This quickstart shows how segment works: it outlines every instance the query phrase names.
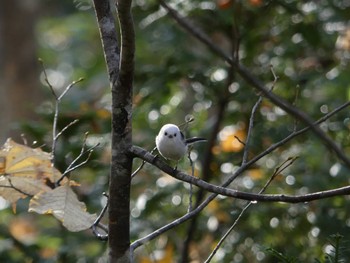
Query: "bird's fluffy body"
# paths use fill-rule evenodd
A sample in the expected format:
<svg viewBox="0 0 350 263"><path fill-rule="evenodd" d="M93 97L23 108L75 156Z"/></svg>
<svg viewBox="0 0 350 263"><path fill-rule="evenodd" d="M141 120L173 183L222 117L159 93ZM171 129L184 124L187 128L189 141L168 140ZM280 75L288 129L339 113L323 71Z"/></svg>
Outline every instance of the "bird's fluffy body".
<svg viewBox="0 0 350 263"><path fill-rule="evenodd" d="M173 124L165 124L161 129L159 133L156 138L156 145L159 152L164 158L172 160L179 161L186 153L188 149L186 144L185 139L183 134L177 126Z"/></svg>

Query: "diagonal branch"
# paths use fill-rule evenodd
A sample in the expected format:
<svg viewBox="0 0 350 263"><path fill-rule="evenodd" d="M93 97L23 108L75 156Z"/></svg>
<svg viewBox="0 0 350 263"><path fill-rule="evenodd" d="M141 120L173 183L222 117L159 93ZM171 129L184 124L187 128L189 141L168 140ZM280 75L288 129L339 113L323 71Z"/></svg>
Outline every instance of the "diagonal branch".
<svg viewBox="0 0 350 263"><path fill-rule="evenodd" d="M244 200L260 202L280 202L293 203L308 202L316 200L323 199L336 196L346 195L350 195L350 186L341 187L339 188L302 195L292 196L294 195L276 194L257 194L240 191L227 188L227 182L221 186L214 185L206 182L196 177L193 177L185 173L178 170L175 170L159 158L150 157L150 153L138 146L132 146L130 150L134 155L152 164L157 167L164 172L177 179L186 182L193 184L217 195L221 195L235 198ZM249 161L246 166L241 166L236 173L240 175L249 163Z"/></svg>
<svg viewBox="0 0 350 263"><path fill-rule="evenodd" d="M274 94L273 92L266 88L262 81L255 76L244 66L233 59L215 44L203 31L196 27L187 19L178 14L179 13L162 0L159 0L161 6L167 10L170 16L192 35L206 45L212 52L216 54L228 63L234 66L241 77L253 87L260 91L262 95L263 95L275 104L295 118L311 128L311 129L321 140L328 148L335 152L339 159L342 160L350 169L350 160L344 153L339 145L334 142L318 127L313 125L313 121L308 115L291 104L282 98Z"/></svg>
<svg viewBox="0 0 350 263"><path fill-rule="evenodd" d="M214 200L217 194L211 194L210 196L192 211L173 221L149 234L148 235L133 242L130 247L132 251L141 246L147 242L154 239L163 233L190 219L194 217L199 213L213 200ZM234 173L223 185L224 187L229 185L237 176L251 165L266 155L270 153L279 147L285 144L295 137L309 130L309 126L305 128L294 132L282 140L272 145L267 149L263 152L255 157ZM325 121L347 107L350 106L350 102L347 102L342 105L338 107L324 116L314 123L315 126ZM151 162L149 163L155 163L156 157L146 151L144 156Z"/></svg>
<svg viewBox="0 0 350 263"><path fill-rule="evenodd" d="M205 263L209 263L212 259L218 250L229 235L236 226L244 214L248 209L254 202L250 201L241 211L234 222L219 241L209 256L206 260ZM275 171L270 177L263 187L259 192L259 194L262 194L267 188L275 178L275 177L288 167L292 165L297 158L288 158L288 159L275 169Z"/></svg>

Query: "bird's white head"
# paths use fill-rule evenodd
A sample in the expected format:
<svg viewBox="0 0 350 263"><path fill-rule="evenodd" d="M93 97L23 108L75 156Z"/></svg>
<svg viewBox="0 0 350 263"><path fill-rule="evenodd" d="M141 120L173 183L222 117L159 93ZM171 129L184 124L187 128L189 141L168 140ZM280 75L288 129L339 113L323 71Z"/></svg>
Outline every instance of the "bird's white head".
<svg viewBox="0 0 350 263"><path fill-rule="evenodd" d="M161 129L158 136L162 136L166 137L170 139L177 139L177 138L181 139L181 133L179 127L173 124L165 124Z"/></svg>
<svg viewBox="0 0 350 263"><path fill-rule="evenodd" d="M177 126L173 124L165 124L161 129L159 133L156 138L156 145L158 150L161 154L161 155L167 159L177 160L181 159L183 155L187 152L187 146L185 142L184 137L178 126Z"/></svg>

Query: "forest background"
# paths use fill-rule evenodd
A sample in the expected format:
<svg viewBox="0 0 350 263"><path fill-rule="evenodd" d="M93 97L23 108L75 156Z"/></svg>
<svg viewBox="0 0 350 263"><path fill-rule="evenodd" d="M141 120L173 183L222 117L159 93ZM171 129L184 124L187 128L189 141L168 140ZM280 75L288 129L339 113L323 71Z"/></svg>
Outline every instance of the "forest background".
<svg viewBox="0 0 350 263"><path fill-rule="evenodd" d="M88 145L99 143L87 165L73 172L70 177L82 184L76 189L80 199L86 203L89 212L98 214L106 200L101 194L108 189L108 180L110 156L111 97L108 78L94 10L90 1L14 1L6 0L0 4L0 109L1 145L10 136L20 143L25 138L51 149L54 99L48 87L38 58L42 58L49 81L59 94L73 81L84 77L62 100L59 115L58 125L61 130L74 120L79 119L78 123L72 126L59 138L55 155L57 169L64 169L80 151L84 133L89 132ZM186 131L187 136L197 135L208 138L208 143L195 148L191 154L195 164L195 175L206 181L219 185L240 167L253 107L257 105L249 146L248 159L252 158L286 137L296 129L304 127L302 122L289 116L285 111L264 98L260 104L256 104L261 94L237 74L236 70L172 19L158 1L133 1L136 42L133 108L133 143L150 151L154 148L154 138L164 123L182 124L189 115L195 118ZM349 60L350 56L349 1L229 1L197 1L168 1L178 14L191 20L193 28L201 28L218 48L233 56L278 95L305 112L315 121L348 101L350 93ZM332 253L331 235L339 233L348 241L350 224L349 199L346 195L307 203L290 204L257 202L248 209L215 255L213 262L274 262L275 258L271 248L301 262L311 262L315 259L324 260L327 253ZM105 262L107 244L97 239L90 231L69 233L54 217L27 213L28 200L21 200L14 215L10 203L0 200L0 262ZM291 158L296 160L274 178L266 192L299 195L349 185L349 168L310 131L295 138L259 160L234 181L232 188L255 193L259 192L276 169ZM246 205L246 201L220 196L210 203L196 219L180 225L137 249L135 253L136 262L177 262L184 261L203 262ZM189 202L189 185L164 174L151 165L146 165L132 180L131 201L131 241L137 240L186 213ZM348 156L350 151L350 120L347 108L324 122L319 126ZM185 159L179 165L179 169L192 173L189 161ZM202 200L205 193L194 188L194 201ZM344 249L342 258L350 258L350 250ZM135 162L135 170L140 162Z"/></svg>

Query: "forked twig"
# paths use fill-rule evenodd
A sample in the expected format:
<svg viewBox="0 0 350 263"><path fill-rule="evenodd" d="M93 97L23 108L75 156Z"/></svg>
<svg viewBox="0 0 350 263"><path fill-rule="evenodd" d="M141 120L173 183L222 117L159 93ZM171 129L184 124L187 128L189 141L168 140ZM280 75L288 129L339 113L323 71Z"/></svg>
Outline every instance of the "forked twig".
<svg viewBox="0 0 350 263"><path fill-rule="evenodd" d="M341 147L337 144L318 127L313 125L313 121L308 114L290 104L289 102L267 89L264 83L254 75L245 67L242 64L238 63L229 56L219 46L214 43L210 37L199 28L194 26L188 19L180 15L176 10L171 7L163 0L159 0L160 5L166 9L171 17L176 21L193 36L203 43L212 51L228 63L235 66L239 75L250 85L258 90L263 96L267 98L277 106L278 106L286 112L303 123L312 130L317 137L330 149L350 168L350 159L346 155Z"/></svg>
<svg viewBox="0 0 350 263"><path fill-rule="evenodd" d="M145 165L146 161L142 160L142 162L140 166L132 173L131 178L133 178L143 167ZM157 148L155 146L150 153L153 154L154 152Z"/></svg>
<svg viewBox="0 0 350 263"><path fill-rule="evenodd" d="M91 227L92 230L94 234L99 240L103 241L107 241L108 239L108 228L100 223L100 222L104 215L107 210L109 203L109 196L108 194L104 192L103 194L107 199L105 206L104 206L99 215L96 219ZM106 234L102 234L96 229L98 228L102 229L105 233Z"/></svg>
<svg viewBox="0 0 350 263"><path fill-rule="evenodd" d="M53 139L56 140L68 129L68 128L72 126L78 122L80 121L77 119L76 119L70 123L63 128L59 133L57 133L55 138Z"/></svg>
<svg viewBox="0 0 350 263"><path fill-rule="evenodd" d="M270 89L270 91L274 91L273 90L279 78L279 76L277 76L275 72L272 64L270 64L270 70L274 78L272 85Z"/></svg>
<svg viewBox="0 0 350 263"><path fill-rule="evenodd" d="M249 207L256 202L250 201L242 210L232 225L226 232L223 236L219 241L209 256L206 260L205 263L209 263L211 261L218 250L229 235L236 226L241 218ZM271 183L277 175L278 175L283 171L294 163L294 161L299 157L290 157L285 161L278 167L277 167L272 175L259 192L259 194L260 194L264 193L267 188Z"/></svg>
<svg viewBox="0 0 350 263"><path fill-rule="evenodd" d="M177 126L179 127L181 131L185 131L187 128L189 124L195 120L193 116L191 115L187 116L186 115L185 122L182 123Z"/></svg>
<svg viewBox="0 0 350 263"><path fill-rule="evenodd" d="M217 194L213 193L197 207L190 212L178 218L158 229L154 231L146 236L134 241L130 247L131 253L137 248L141 246L147 242L154 239L160 235L175 227L192 218L202 211L212 200L214 200ZM285 144L294 138L302 134L311 129L309 126L292 133L283 139L276 143L272 145L262 152L250 160L236 171L235 171L233 175L225 181L222 185L223 187L227 187L237 176L259 160L279 147ZM318 125L323 122L330 118L345 108L350 106L350 101L348 101L322 117L312 124L314 125ZM146 156L149 157L149 162L154 163L156 159L152 156L135 155L144 160ZM135 154L135 152L132 153Z"/></svg>
<svg viewBox="0 0 350 263"><path fill-rule="evenodd" d="M50 89L50 92L51 90L53 96L54 96L57 101L58 98L56 92L55 92L53 87L49 81L48 78L45 66L42 59L39 58L38 60L42 67L44 75L44 79L46 83Z"/></svg>
<svg viewBox="0 0 350 263"><path fill-rule="evenodd" d="M97 143L93 146L92 146L87 149L85 149L87 137L88 137L88 133L85 133L83 144L81 148L81 150L78 156L73 160L62 174L62 176L57 180L56 185L59 185L64 178L71 172L84 165L88 162L94 149L99 146L99 143ZM86 154L88 154L85 160L78 163L77 162Z"/></svg>
<svg viewBox="0 0 350 263"><path fill-rule="evenodd" d="M248 161L249 145L250 140L254 124L254 122L255 114L258 108L262 101L262 97L260 95L259 98L253 107L251 113L247 135L247 139L244 145L245 145L243 155L242 161L242 165L243 165Z"/></svg>
<svg viewBox="0 0 350 263"><path fill-rule="evenodd" d="M85 79L81 78L76 81L74 81L68 85L62 93L58 96L48 78L47 72L44 64L42 59L39 59L39 63L41 64L43 70L44 78L44 79L50 90L55 99L55 109L53 122L52 135L51 159L52 164L56 163L55 162L55 156L57 140L62 134L65 131L71 126L75 124L78 120L75 120L62 129L58 134L57 131L57 127L59 111L59 106L62 99L73 86L78 83L84 80Z"/></svg>

